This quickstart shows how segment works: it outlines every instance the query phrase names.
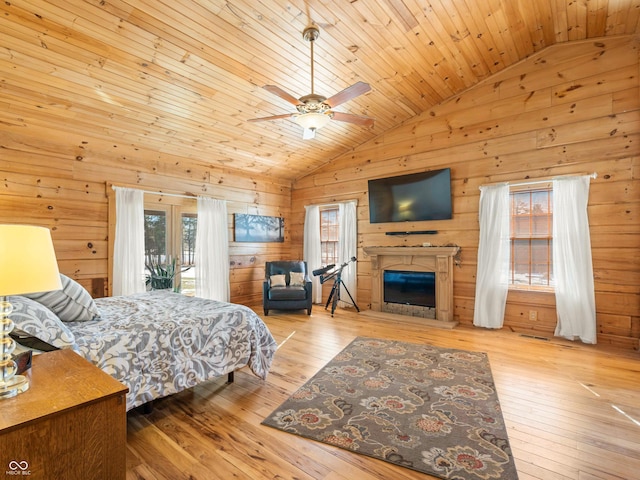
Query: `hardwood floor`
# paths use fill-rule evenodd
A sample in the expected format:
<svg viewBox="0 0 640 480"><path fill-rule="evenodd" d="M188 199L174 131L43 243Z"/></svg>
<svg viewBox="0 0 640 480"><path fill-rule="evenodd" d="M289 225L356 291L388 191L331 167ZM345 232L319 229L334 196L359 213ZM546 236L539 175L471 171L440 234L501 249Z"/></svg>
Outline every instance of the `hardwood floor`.
<svg viewBox="0 0 640 480"><path fill-rule="evenodd" d="M495 331L460 327L450 330L423 327L418 320L399 321L380 319L338 308L333 318L319 305L310 317L301 312L273 312L264 319L279 345L269 377L263 382L246 369L236 372L234 384L226 384L226 376L156 402L152 414L130 411L128 422L127 479L250 479L397 480L434 478L427 475L308 440L264 426L259 423L336 354L357 336L380 337L488 353L520 479L577 479L640 479L640 353L553 339L528 338L503 329Z"/></svg>

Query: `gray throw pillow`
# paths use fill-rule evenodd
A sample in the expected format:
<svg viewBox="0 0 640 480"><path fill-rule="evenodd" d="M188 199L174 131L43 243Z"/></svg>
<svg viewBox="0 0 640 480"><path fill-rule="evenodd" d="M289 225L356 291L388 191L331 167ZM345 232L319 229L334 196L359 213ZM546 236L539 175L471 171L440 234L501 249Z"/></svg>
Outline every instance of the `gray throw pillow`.
<svg viewBox="0 0 640 480"><path fill-rule="evenodd" d="M60 273L62 286L62 290L58 290L47 292L23 295L26 297L36 301L48 308L57 315L60 320L65 321L85 321L92 320L100 315L96 303L89 293L84 287L74 280Z"/></svg>
<svg viewBox="0 0 640 480"><path fill-rule="evenodd" d="M21 296L10 296L6 298L13 305L13 311L10 316L16 327L17 328L49 344L59 348L71 348L75 350L77 348L74 335L60 320L53 312L43 305L31 299Z"/></svg>

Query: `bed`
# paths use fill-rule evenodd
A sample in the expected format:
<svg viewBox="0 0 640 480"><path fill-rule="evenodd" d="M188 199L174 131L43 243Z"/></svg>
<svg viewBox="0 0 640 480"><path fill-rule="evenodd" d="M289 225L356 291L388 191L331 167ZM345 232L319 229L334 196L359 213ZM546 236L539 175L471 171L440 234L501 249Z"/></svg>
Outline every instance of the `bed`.
<svg viewBox="0 0 640 480"><path fill-rule="evenodd" d="M276 348L276 343L267 327L256 313L246 306L185 296L167 291L153 291L127 296L92 299L83 287L63 275L63 290L24 297L8 297L14 306L13 319L19 329L59 348L70 348L127 386L127 410L192 387L202 382L231 373L246 366L261 379L266 379Z"/></svg>

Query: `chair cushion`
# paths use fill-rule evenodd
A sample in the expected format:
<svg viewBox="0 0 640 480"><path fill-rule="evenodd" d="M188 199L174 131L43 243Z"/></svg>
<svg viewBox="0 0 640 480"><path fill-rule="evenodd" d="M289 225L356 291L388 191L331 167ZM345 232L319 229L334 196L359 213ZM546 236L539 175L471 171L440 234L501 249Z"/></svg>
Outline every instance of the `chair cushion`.
<svg viewBox="0 0 640 480"><path fill-rule="evenodd" d="M270 300L306 300L306 292L303 286L289 286L287 287L274 287L270 288L268 294Z"/></svg>

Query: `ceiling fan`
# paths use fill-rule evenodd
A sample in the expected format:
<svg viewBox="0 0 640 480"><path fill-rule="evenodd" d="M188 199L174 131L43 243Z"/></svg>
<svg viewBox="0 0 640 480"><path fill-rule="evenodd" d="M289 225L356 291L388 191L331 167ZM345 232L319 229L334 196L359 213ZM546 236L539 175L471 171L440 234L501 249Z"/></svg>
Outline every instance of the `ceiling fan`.
<svg viewBox="0 0 640 480"><path fill-rule="evenodd" d="M275 85L264 85L264 89L294 105L298 112L251 119L247 121L255 122L291 118L298 124L304 128L303 139L314 139L317 130L333 120L369 127L374 124L374 118L347 113L333 111L333 108L371 90L370 84L358 82L337 93L329 98L314 93L314 42L319 36L318 26L312 25L303 30L303 39L310 42L311 60L311 93L298 99Z"/></svg>

